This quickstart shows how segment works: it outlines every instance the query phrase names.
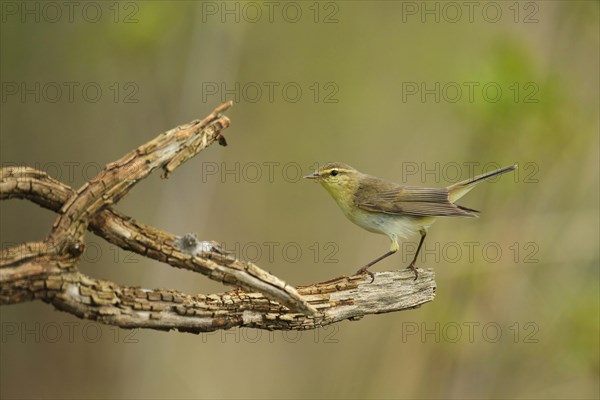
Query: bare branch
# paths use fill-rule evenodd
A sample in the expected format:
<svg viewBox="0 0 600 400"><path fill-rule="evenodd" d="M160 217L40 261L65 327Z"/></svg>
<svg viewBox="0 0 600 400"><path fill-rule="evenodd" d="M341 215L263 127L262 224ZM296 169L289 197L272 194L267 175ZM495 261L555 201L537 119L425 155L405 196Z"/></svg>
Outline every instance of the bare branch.
<svg viewBox="0 0 600 400"><path fill-rule="evenodd" d="M241 261L218 252L213 249L204 253L199 257L193 257L182 252L175 244L176 237L169 233L135 221L108 207L94 215L88 228L93 232L119 247L176 267L201 273L216 281L262 293L271 299L303 313L315 314L316 310L305 302L298 294L295 288L251 263ZM27 199L55 211L60 211L63 205L75 192L67 186L54 180L42 172L27 167L3 169L0 178L0 199L15 198ZM31 246L41 248L45 243L29 243L8 250L2 259L11 260L11 253L28 254L38 255L39 251L28 251ZM0 277L5 270L0 269Z"/></svg>
<svg viewBox="0 0 600 400"><path fill-rule="evenodd" d="M314 316L293 312L259 293L236 290L225 293L193 296L169 289L158 289L150 290L131 287L122 287L112 282L93 279L77 272L54 275L41 282L32 282L29 289L35 298L51 303L58 309L71 313L79 317L125 328L145 328L163 330L175 330L196 333L236 327L246 327L273 330L300 330L313 329L345 320L357 320L366 315L411 309L433 300L435 293L434 274L430 271L421 271L416 282L412 271L399 271L375 273L375 280L370 284L371 277L365 276L342 277L329 281L298 288L301 295L321 313Z"/></svg>

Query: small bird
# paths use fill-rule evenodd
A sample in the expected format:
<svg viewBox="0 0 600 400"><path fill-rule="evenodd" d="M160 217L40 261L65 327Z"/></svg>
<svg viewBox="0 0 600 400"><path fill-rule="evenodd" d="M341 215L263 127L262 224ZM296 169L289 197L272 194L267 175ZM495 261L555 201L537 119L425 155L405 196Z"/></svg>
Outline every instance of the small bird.
<svg viewBox="0 0 600 400"><path fill-rule="evenodd" d="M377 258L358 270L357 274L368 273L373 278L373 274L367 270L373 265L398 251L400 247L398 242L399 238L405 238L412 234L420 233L420 241L413 260L407 268L414 271L416 281L418 274L415 263L429 228L439 216L477 217L478 211L454 203L481 182L516 169L518 164L509 166L456 183L445 188L433 188L405 186L362 173L343 163L335 162L326 164L313 173L303 178L317 180L331 195L348 219L359 226L371 232L387 235L391 241L390 251Z"/></svg>

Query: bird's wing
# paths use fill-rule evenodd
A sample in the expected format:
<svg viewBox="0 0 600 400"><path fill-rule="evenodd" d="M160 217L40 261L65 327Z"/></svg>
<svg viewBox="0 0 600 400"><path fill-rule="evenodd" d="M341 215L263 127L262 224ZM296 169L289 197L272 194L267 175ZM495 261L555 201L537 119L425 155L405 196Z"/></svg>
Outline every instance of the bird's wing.
<svg viewBox="0 0 600 400"><path fill-rule="evenodd" d="M407 215L420 217L431 216L459 216L474 217L475 215L467 211L477 211L453 204L449 201L447 188L431 188L402 186L373 177L369 177L362 182L354 197L355 206L367 211L396 215Z"/></svg>

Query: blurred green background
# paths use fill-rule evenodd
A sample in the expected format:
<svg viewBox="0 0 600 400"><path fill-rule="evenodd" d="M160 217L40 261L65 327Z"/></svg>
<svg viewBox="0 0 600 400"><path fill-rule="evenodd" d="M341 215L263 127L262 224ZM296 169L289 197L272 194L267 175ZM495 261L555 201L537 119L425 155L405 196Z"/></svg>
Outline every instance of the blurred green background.
<svg viewBox="0 0 600 400"><path fill-rule="evenodd" d="M1 308L2 331L0 385L2 398L599 398L599 3L594 1L474 2L471 10L461 2L179 2L81 2L71 10L59 1L55 9L42 2L2 2L1 47L1 165L23 164L38 167L76 189L105 165L165 130L206 115L221 101L234 99L227 147L212 146L162 181L156 173L137 186L116 208L138 220L175 233L196 232L200 238L223 242L225 247L293 284L306 284L350 273L388 249L388 239L352 226L322 188L297 178L327 161L342 161L368 173L406 184L442 186L498 166L519 162L519 172L478 187L460 203L483 211L480 219L441 219L431 228L420 267L436 269L437 299L413 311L368 317L312 332L295 333L237 330L204 335L122 330L78 319L37 302ZM193 294L228 290L202 276L169 267L117 249L91 234L81 270L92 276L147 288L170 287ZM32 204L15 200L1 203L1 246L45 237L56 215ZM374 270L400 269L407 265L418 238L411 238L399 254L376 266Z"/></svg>

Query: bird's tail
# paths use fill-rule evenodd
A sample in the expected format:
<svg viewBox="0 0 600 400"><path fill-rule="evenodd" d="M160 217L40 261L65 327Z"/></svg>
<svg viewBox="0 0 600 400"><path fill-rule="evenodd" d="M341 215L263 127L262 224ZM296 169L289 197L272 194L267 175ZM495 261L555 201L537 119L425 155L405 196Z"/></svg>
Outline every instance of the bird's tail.
<svg viewBox="0 0 600 400"><path fill-rule="evenodd" d="M490 179L498 175L517 169L518 165L517 164L513 164L485 174L479 175L469 179L452 185L447 187L449 195L449 200L453 203L465 195L479 183L485 180Z"/></svg>

